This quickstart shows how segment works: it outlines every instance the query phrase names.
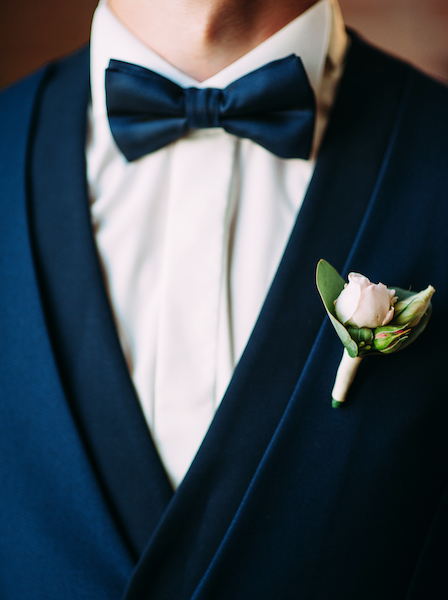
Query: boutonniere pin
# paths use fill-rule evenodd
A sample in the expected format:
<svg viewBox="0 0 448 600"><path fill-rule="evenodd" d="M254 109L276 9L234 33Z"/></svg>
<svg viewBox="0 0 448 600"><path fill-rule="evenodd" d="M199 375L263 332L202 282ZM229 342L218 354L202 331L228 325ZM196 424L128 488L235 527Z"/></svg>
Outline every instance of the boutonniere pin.
<svg viewBox="0 0 448 600"><path fill-rule="evenodd" d="M329 318L344 346L343 356L338 369L332 395L332 406L336 408L342 405L361 361L364 357L375 354L389 354L403 349L415 340L425 328L428 322L432 308L430 300L436 290L430 285L423 291L416 293L398 288L392 289L381 283L372 284L368 278L358 273L349 273L347 284L332 266L324 260L319 260L316 272L316 283Z"/></svg>

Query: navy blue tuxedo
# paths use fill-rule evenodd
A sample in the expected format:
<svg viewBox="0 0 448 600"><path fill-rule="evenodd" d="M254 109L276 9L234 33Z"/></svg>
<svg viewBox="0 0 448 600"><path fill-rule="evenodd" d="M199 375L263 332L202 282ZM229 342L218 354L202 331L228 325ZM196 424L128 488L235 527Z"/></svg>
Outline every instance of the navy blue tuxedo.
<svg viewBox="0 0 448 600"><path fill-rule="evenodd" d="M342 83L309 189L280 266L250 340L204 442L180 488L173 494L147 429L120 348L99 265L89 219L84 154L89 87L87 51L49 67L4 92L0 102L0 595L7 600L194 600L434 600L448 598L448 395L446 390L448 278L448 90L408 66L378 52L354 37ZM387 357L375 356L362 362L344 409L331 409L330 393L342 350L315 289L314 274L318 259L325 258L344 275L352 269L391 286L419 289L434 284L433 315L423 336L405 351Z"/></svg>

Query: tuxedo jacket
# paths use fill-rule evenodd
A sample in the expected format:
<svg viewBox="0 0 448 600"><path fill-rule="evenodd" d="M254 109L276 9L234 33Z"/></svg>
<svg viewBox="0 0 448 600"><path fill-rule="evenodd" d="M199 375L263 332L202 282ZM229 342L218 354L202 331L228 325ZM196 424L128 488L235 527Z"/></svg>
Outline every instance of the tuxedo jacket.
<svg viewBox="0 0 448 600"><path fill-rule="evenodd" d="M88 209L85 154L89 92L89 51L49 66L4 92L0 103L0 597L6 600L445 600L448 596L448 335L448 90L411 67L379 52L354 36L335 104L309 189L276 275L250 339L199 452L179 489L173 493L147 428L120 347L94 241ZM388 356L371 356L362 362L343 409L332 409L330 394L343 348L326 315L315 286L315 267L323 257L345 277L351 269L390 286L420 290L431 284L436 288L432 316L424 333L409 348Z"/></svg>

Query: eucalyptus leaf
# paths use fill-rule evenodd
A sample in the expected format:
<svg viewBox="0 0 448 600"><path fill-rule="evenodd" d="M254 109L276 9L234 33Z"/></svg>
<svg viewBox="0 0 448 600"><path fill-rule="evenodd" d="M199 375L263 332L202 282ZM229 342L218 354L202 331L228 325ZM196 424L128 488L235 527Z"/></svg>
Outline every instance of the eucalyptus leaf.
<svg viewBox="0 0 448 600"><path fill-rule="evenodd" d="M351 358L358 356L358 347L356 343L352 338L347 330L340 322L337 318L335 312L334 302L344 288L345 282L336 270L326 261L321 259L317 265L316 274L316 284L326 310L332 324L336 332Z"/></svg>

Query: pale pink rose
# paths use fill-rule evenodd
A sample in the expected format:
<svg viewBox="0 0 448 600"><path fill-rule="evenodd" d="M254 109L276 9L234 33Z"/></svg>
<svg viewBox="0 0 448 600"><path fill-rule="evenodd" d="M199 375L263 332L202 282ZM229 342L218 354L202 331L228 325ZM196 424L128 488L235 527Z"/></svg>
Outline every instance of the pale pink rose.
<svg viewBox="0 0 448 600"><path fill-rule="evenodd" d="M359 328L363 327L374 328L385 325L390 322L394 314L395 290L388 289L383 283L373 284L364 276L358 273L350 273L348 276L349 283L345 285L344 289L335 302L335 309L337 317L341 323Z"/></svg>

